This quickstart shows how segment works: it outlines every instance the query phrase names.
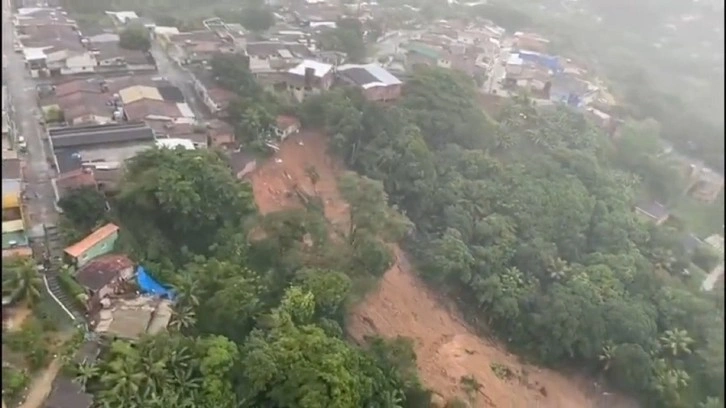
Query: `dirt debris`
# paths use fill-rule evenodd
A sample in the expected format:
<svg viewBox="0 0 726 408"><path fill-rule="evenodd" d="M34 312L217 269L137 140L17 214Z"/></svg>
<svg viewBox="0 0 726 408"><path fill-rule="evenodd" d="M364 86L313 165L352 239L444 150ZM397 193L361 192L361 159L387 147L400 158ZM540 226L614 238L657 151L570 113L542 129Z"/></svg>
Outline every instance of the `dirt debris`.
<svg viewBox="0 0 726 408"><path fill-rule="evenodd" d="M555 371L525 364L499 344L478 337L457 313L442 303L436 295L417 276L405 253L397 246L393 246L398 261L383 277L378 287L354 308L349 319L348 332L355 341L362 343L367 335L380 335L393 338L400 335L411 338L414 342L420 375L424 383L435 392L437 403L457 397L467 399L459 384L462 377L470 376L482 386L474 403L475 407L524 408L598 408L599 393L595 395L584 385L592 382L581 378L571 378ZM342 166L327 155L327 139L321 132L305 131L290 137L282 144L272 160L268 160L252 174L251 180L257 204L262 214L288 209L301 208L302 204L296 190L320 197L324 205L325 214L332 226L340 231L348 221L348 206L337 191L337 178ZM501 379L491 370L492 363L506 366L516 378ZM306 170L312 166L319 177L314 186ZM632 407L628 399L629 404L607 403L610 408Z"/></svg>

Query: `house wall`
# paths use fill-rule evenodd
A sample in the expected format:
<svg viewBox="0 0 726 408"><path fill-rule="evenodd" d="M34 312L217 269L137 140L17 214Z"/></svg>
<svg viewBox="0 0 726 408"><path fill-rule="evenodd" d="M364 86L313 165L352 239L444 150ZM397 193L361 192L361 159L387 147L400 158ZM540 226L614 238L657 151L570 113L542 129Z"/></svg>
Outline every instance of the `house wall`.
<svg viewBox="0 0 726 408"><path fill-rule="evenodd" d="M216 114L221 110L219 106L213 101L209 95L208 91L204 85L196 78L194 78L193 81L194 88L197 93L201 98L206 107L209 109L212 114Z"/></svg>
<svg viewBox="0 0 726 408"><path fill-rule="evenodd" d="M61 68L61 74L66 75L79 73L86 72L92 72L97 64L95 58L89 53L82 53L84 54L68 57L65 61L65 67Z"/></svg>
<svg viewBox="0 0 726 408"><path fill-rule="evenodd" d="M388 86L384 86L368 88L363 91L364 96L370 101L388 101L395 100L399 98L401 94L401 85L390 85Z"/></svg>
<svg viewBox="0 0 726 408"><path fill-rule="evenodd" d="M87 309L92 312L97 310L101 307L100 303L102 299L115 294L122 286L124 282L131 280L134 276L134 266L126 268L119 272L118 276L106 285L95 292L91 292L87 305Z"/></svg>
<svg viewBox="0 0 726 408"><path fill-rule="evenodd" d="M406 53L406 65L408 69L412 68L416 65L435 65L437 61L432 59L424 56L418 53L412 52Z"/></svg>
<svg viewBox="0 0 726 408"><path fill-rule="evenodd" d="M99 256L104 255L112 251L116 242L118 238L118 232L115 233L98 242L97 244L93 246L76 258L76 266L80 268L91 260Z"/></svg>
<svg viewBox="0 0 726 408"><path fill-rule="evenodd" d="M230 134L222 134L216 135L213 137L209 137L210 141L210 145L213 147L218 147L223 145L226 144L234 143L235 139L233 133L228 133Z"/></svg>
<svg viewBox="0 0 726 408"><path fill-rule="evenodd" d="M9 209L20 208L21 206L20 192L13 193L3 193L2 209Z"/></svg>

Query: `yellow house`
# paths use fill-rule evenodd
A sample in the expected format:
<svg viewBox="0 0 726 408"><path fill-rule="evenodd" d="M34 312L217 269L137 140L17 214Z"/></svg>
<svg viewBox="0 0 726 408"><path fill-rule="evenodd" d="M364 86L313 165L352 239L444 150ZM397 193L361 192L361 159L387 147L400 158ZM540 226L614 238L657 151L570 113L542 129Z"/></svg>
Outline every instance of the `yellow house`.
<svg viewBox="0 0 726 408"><path fill-rule="evenodd" d="M5 210L8 210L21 207L21 184L20 180L4 179L2 181L2 198L3 219L6 219L5 214Z"/></svg>

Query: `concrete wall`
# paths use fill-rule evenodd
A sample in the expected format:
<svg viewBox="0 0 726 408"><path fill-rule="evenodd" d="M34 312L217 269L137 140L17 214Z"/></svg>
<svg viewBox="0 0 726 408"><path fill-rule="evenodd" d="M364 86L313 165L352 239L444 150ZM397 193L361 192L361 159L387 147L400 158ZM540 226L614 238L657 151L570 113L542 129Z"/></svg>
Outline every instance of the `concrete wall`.
<svg viewBox="0 0 726 408"><path fill-rule="evenodd" d="M364 90L363 92L366 98L370 101L388 101L395 100L399 98L401 94L401 85L390 85L383 87L375 87Z"/></svg>
<svg viewBox="0 0 726 408"><path fill-rule="evenodd" d="M100 241L95 245L90 248L79 256L76 260L77 267L81 267L96 257L110 253L113 249L116 242L118 238L118 232L115 233Z"/></svg>

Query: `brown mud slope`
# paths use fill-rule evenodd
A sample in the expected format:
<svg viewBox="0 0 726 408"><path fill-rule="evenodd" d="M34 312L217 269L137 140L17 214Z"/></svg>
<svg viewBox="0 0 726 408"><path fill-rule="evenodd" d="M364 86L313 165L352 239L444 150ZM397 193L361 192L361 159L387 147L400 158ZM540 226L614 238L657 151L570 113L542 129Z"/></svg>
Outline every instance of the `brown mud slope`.
<svg viewBox="0 0 726 408"><path fill-rule="evenodd" d="M582 378L570 378L558 372L521 363L517 356L509 353L500 345L477 336L458 314L447 309L439 299L414 273L411 265L402 250L396 248L397 263L384 276L377 290L369 295L353 312L348 322L348 331L358 342L362 342L364 336L377 334L385 337L406 336L414 341L421 378L427 386L446 399L457 397L466 399L460 383L461 377L472 376L483 386L474 401L475 407L524 408L584 408L606 406L610 408L631 407L633 403L621 396L598 392L591 388L592 381ZM492 370L492 366L497 367L498 375Z"/></svg>
<svg viewBox="0 0 726 408"><path fill-rule="evenodd" d="M258 166L251 176L252 186L256 202L261 213L264 214L285 209L300 208L301 204L299 196L294 192L295 188L307 195L320 197L324 204L326 217L336 228L343 227L348 218L348 205L340 196L337 187L337 176L339 165L327 156L327 141L324 135L319 132L306 130L287 138L273 158ZM314 186L307 172L308 168L313 168L320 178Z"/></svg>
<svg viewBox="0 0 726 408"><path fill-rule="evenodd" d="M593 382L583 378L572 379L556 372L520 363L517 357L505 351L502 346L478 337L456 314L451 312L418 278L402 251L396 247L397 264L385 274L378 288L356 307L349 321L349 333L357 341L361 343L365 335L379 334L386 337L405 336L414 340L421 377L426 385L445 398L465 397L459 383L462 376L472 376L483 386L474 402L477 407L522 408L586 408L598 406L585 390ZM251 176L252 185L258 207L263 214L281 210L301 207L301 201L295 190L320 197L325 205L325 215L336 229L344 228L348 215L348 205L341 198L337 189L336 176L340 168L326 153L326 138L318 132L304 131L287 139L273 158L261 164ZM511 371L510 378L499 379L492 370L493 364ZM314 166L320 178L314 187L308 176L306 168ZM605 405L609 408L619 408L625 406L612 400Z"/></svg>

